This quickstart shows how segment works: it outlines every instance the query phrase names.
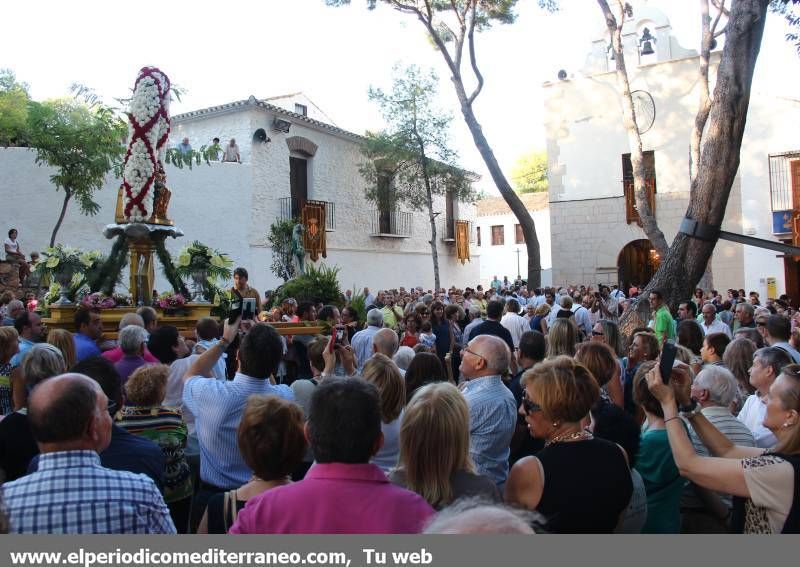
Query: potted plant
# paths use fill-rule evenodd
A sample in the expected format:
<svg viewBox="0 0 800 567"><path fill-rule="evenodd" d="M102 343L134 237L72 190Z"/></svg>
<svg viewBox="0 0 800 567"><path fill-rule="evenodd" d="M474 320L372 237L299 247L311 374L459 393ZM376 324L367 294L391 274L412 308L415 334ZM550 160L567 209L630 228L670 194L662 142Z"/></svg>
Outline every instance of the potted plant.
<svg viewBox="0 0 800 567"><path fill-rule="evenodd" d="M193 282L194 291L192 297L192 301L198 303L208 303L220 292L215 281L231 279L233 262L227 255L198 241L194 241L191 245L183 249L179 254L176 269L177 274L182 278L189 279Z"/></svg>
<svg viewBox="0 0 800 567"><path fill-rule="evenodd" d="M34 271L41 277L49 277L51 281L58 282L60 298L54 305L65 305L72 304L76 293L84 284L84 275L88 267L92 265L95 260L97 252L84 252L77 248L69 247L58 244L56 246L48 248L43 252L44 260L38 263Z"/></svg>

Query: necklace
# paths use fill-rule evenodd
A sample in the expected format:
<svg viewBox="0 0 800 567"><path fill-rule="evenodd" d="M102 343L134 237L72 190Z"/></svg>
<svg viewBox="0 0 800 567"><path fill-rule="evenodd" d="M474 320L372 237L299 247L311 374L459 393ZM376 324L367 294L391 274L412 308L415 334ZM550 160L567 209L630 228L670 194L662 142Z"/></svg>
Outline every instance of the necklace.
<svg viewBox="0 0 800 567"><path fill-rule="evenodd" d="M556 443L573 441L586 440L592 439L593 437L592 433L588 431L584 430L580 430L580 431L558 435L550 439L545 442L545 447L549 446Z"/></svg>

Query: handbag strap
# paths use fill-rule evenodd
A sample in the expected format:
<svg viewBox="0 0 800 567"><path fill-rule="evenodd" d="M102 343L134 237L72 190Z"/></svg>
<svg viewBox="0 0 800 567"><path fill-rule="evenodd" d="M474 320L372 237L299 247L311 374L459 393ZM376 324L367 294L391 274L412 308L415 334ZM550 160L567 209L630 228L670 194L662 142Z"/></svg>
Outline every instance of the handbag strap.
<svg viewBox="0 0 800 567"><path fill-rule="evenodd" d="M223 514L223 521L226 534L231 527L232 527L236 520L238 514L236 493L236 489L228 491L224 494Z"/></svg>

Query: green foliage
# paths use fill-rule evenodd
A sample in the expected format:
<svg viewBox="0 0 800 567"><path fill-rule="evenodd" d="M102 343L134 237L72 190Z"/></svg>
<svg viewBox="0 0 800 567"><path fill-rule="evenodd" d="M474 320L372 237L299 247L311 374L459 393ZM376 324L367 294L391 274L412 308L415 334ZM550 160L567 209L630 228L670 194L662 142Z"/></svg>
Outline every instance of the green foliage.
<svg viewBox="0 0 800 567"><path fill-rule="evenodd" d="M368 132L361 148L362 154L368 159L359 169L368 184L365 197L382 208L391 210L396 202L401 202L419 211L429 207L428 186L432 195L442 195L449 192L460 200L470 200L474 195L468 174L456 166L456 153L448 147L449 128L452 117L436 107L433 102L437 91L438 78L433 70L425 71L414 65L407 67L395 67L395 75L391 93L371 87L369 94L370 99L378 103L389 130L376 133ZM380 180L388 176L391 180L391 190Z"/></svg>
<svg viewBox="0 0 800 567"><path fill-rule="evenodd" d="M290 297L295 299L299 302L304 300L336 305L342 305L342 297L338 280L339 267L328 267L321 262L318 268L309 263L306 269L306 274L295 277L276 290L275 304L279 305L283 300Z"/></svg>
<svg viewBox="0 0 800 567"><path fill-rule="evenodd" d="M295 277L296 272L296 268L294 264L291 247L293 230L297 221L293 220L276 220L270 227L267 239L272 249L272 262L270 268L274 275L286 282Z"/></svg>
<svg viewBox="0 0 800 567"><path fill-rule="evenodd" d="M363 290L358 292L354 286L350 301L349 306L356 314L357 321L360 323L366 322L366 297L363 293Z"/></svg>
<svg viewBox="0 0 800 567"><path fill-rule="evenodd" d="M184 248L179 254L176 270L177 274L183 278L191 277L193 273L200 270L204 270L210 278L230 279L232 275L231 267L234 263L227 255L200 242L195 240L190 246Z"/></svg>
<svg viewBox="0 0 800 567"><path fill-rule="evenodd" d="M548 188L548 163L546 150L534 150L519 157L512 170L512 179L516 191L520 193L547 192Z"/></svg>
<svg viewBox="0 0 800 567"><path fill-rule="evenodd" d="M775 13L783 16L788 29L785 35L786 40L794 42L797 53L800 55L800 0L773 0L770 6L770 10Z"/></svg>
<svg viewBox="0 0 800 567"><path fill-rule="evenodd" d="M107 296L111 296L116 286L121 283L122 271L128 261L128 243L127 238L124 234L118 236L113 245L109 256L93 270L89 274L87 278L87 283L92 293L101 292Z"/></svg>
<svg viewBox="0 0 800 567"><path fill-rule="evenodd" d="M191 297L188 289L178 273L171 256L166 248L164 241L162 240L156 243L155 250L158 259L161 264L163 273L172 287L175 293L183 295L185 297Z"/></svg>
<svg viewBox="0 0 800 567"><path fill-rule="evenodd" d="M0 146L7 146L11 145L20 146L27 145L27 126L29 97L27 84L17 82L14 73L7 69L0 69Z"/></svg>
<svg viewBox="0 0 800 567"><path fill-rule="evenodd" d="M95 215L101 206L93 200L93 193L102 188L106 176L109 171L118 171L125 149L122 143L127 131L127 126L111 108L98 104L89 105L74 99L58 99L41 103L31 102L29 106L28 125L29 144L36 152L36 163L52 166L57 171L49 178L57 189L64 189L65 196L61 214L51 237L51 242L55 243L56 235L70 200L74 198L83 214Z"/></svg>
<svg viewBox="0 0 800 567"><path fill-rule="evenodd" d="M178 148L168 148L165 155L165 163L173 165L180 169L187 167L191 170L195 164L200 166L203 161L210 166L211 155L217 151L216 147L203 145L198 151L193 149L183 154ZM213 160L216 161L216 155Z"/></svg>

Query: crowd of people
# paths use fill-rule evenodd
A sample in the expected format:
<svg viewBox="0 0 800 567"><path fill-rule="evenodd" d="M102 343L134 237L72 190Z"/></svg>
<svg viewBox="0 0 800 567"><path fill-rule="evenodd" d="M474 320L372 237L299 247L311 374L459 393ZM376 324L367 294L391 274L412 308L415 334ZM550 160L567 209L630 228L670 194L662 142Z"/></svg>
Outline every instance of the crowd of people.
<svg viewBox="0 0 800 567"><path fill-rule="evenodd" d="M761 304L758 295L730 289L728 297L702 289L671 311L661 290L649 291L650 321L624 334L619 320L631 298L615 286L527 289L522 282L493 281L488 288L364 290L357 302L349 291L337 305L287 299L272 310L248 284L247 271L237 267L234 283L241 296L258 299L255 319L200 319L191 338L160 322L154 309L145 306L121 319L116 342L105 341L99 311L76 310L74 332L44 329L39 314L26 310L1 313L13 323L0 329L0 458L3 510L14 533L796 533L800 528L800 425L800 319L787 297ZM281 335L279 322L312 323L322 334ZM672 367L661 365L661 353L667 343L677 351Z"/></svg>

